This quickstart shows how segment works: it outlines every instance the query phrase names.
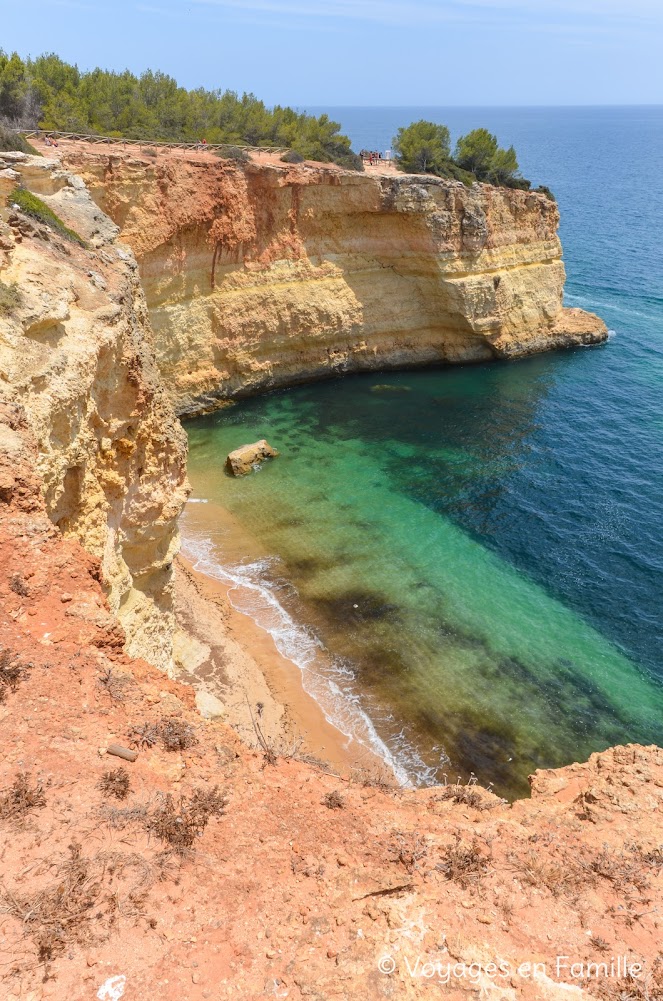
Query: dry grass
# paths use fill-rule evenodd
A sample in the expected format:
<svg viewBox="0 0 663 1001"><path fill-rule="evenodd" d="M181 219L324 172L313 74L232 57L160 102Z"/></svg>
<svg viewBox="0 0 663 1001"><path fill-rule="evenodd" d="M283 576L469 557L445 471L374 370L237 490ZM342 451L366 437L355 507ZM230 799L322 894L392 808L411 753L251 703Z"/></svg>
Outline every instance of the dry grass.
<svg viewBox="0 0 663 1001"><path fill-rule="evenodd" d="M341 809L345 807L345 801L339 790L332 790L325 795L322 800L323 805L330 809Z"/></svg>
<svg viewBox="0 0 663 1001"><path fill-rule="evenodd" d="M31 775L25 772L19 772L16 777L11 787L0 796L0 819L4 820L21 821L31 812L46 806L46 799L41 783L32 784Z"/></svg>
<svg viewBox="0 0 663 1001"><path fill-rule="evenodd" d="M130 792L131 782L129 774L126 768L121 766L116 769L104 772L97 786L103 794L108 797L112 796L119 800L125 800Z"/></svg>
<svg viewBox="0 0 663 1001"><path fill-rule="evenodd" d="M10 580L10 589L20 597L28 597L30 593L27 585L23 577L19 574L13 574ZM0 300L1 298L1 288L0 290Z"/></svg>
<svg viewBox="0 0 663 1001"><path fill-rule="evenodd" d="M8 694L17 690L26 673L26 668L18 660L17 656L13 654L7 649L3 648L0 652L0 703L5 702Z"/></svg>
<svg viewBox="0 0 663 1001"><path fill-rule="evenodd" d="M33 942L38 962L48 964L73 944L85 945L96 944L106 939L115 928L120 916L137 916L141 913L147 892L154 879L154 869L141 855L113 852L100 852L90 858L84 855L80 844L73 842L68 849L69 854L45 865L52 879L44 886L33 893L21 894L0 886L0 912L11 916L21 922L24 936Z"/></svg>
<svg viewBox="0 0 663 1001"><path fill-rule="evenodd" d="M22 301L22 295L17 283L5 283L0 280L0 314L7 314L12 312L19 307Z"/></svg>
<svg viewBox="0 0 663 1001"><path fill-rule="evenodd" d="M446 878L455 882L464 888L477 883L487 871L487 860L478 842L474 840L470 843L465 843L458 837L456 842L445 849L443 853L443 860L435 867L444 874Z"/></svg>
<svg viewBox="0 0 663 1001"><path fill-rule="evenodd" d="M445 787L443 791L439 796L435 797L438 801L451 801L455 803L469 806L482 811L491 809L499 804L499 800L490 802L485 800L482 795L473 785L454 784Z"/></svg>
<svg viewBox="0 0 663 1001"><path fill-rule="evenodd" d="M156 744L159 738L159 727L157 723L149 722L131 727L128 732L129 743L132 748L151 748Z"/></svg>
<svg viewBox="0 0 663 1001"><path fill-rule="evenodd" d="M224 814L228 799L215 787L210 790L199 788L194 791L190 797L182 796L176 801L170 793L162 796L160 806L149 815L146 824L147 830L165 843L171 849L178 854L185 855L191 850L197 838L201 836L212 816L220 816Z"/></svg>
<svg viewBox="0 0 663 1001"><path fill-rule="evenodd" d="M197 739L194 728L191 725L180 719L173 718L161 724L159 728L159 735L165 750L170 751L183 751L193 746L197 743Z"/></svg>
<svg viewBox="0 0 663 1001"><path fill-rule="evenodd" d="M415 832L409 832L395 831L390 842L387 847L389 861L402 865L408 873L413 873L420 869L420 862L428 856L428 846L426 840Z"/></svg>
<svg viewBox="0 0 663 1001"><path fill-rule="evenodd" d="M123 702L126 698L126 689L132 680L127 674L119 674L109 666L97 676L97 685L114 701Z"/></svg>

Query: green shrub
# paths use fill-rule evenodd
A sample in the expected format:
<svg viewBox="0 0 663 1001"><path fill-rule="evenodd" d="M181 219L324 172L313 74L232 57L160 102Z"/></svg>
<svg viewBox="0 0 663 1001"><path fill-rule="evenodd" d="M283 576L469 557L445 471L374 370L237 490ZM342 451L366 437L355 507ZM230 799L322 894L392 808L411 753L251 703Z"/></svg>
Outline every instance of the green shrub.
<svg viewBox="0 0 663 1001"><path fill-rule="evenodd" d="M7 284L0 281L0 314L5 313L10 313L20 305L22 297L19 287L16 283Z"/></svg>
<svg viewBox="0 0 663 1001"><path fill-rule="evenodd" d="M248 152L240 147L231 145L230 145L222 148L222 149L215 151L216 155L223 159L230 160L237 163L246 163L250 161L250 156Z"/></svg>
<svg viewBox="0 0 663 1001"><path fill-rule="evenodd" d="M280 158L281 162L292 164L298 164L303 163L305 158L298 152L294 150L290 149L284 154Z"/></svg>
<svg viewBox="0 0 663 1001"><path fill-rule="evenodd" d="M85 241L74 231L67 227L61 219L37 196L23 188L16 188L10 197L8 202L18 205L19 209L27 215L46 225L69 241L85 247Z"/></svg>
<svg viewBox="0 0 663 1001"><path fill-rule="evenodd" d="M8 129L0 125L0 152L9 151L17 151L33 155L41 155L23 136Z"/></svg>
<svg viewBox="0 0 663 1001"><path fill-rule="evenodd" d="M537 193L544 194L548 199L552 201L556 201L556 197L549 187L545 185L540 185L533 190Z"/></svg>

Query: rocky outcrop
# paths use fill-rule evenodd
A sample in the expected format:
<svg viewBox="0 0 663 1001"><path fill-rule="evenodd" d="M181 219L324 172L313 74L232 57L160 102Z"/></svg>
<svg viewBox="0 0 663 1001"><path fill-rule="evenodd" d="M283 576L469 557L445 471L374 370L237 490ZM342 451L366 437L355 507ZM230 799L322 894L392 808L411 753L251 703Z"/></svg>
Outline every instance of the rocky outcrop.
<svg viewBox="0 0 663 1001"><path fill-rule="evenodd" d="M36 194L88 243L86 250L58 235L52 228L7 207L0 228L0 277L5 286L19 289L16 304L0 312L0 393L6 402L20 406L37 448L36 467L48 516L65 536L77 538L99 560L112 611L117 613L127 635L127 650L167 669L171 661L173 619L171 590L172 562L178 543L177 519L186 497L186 437L162 388L155 361L146 306L135 260L129 248L116 241L118 229L94 204L80 179L61 169L59 162L13 153L5 166L0 157L0 177L6 179L5 196L18 182Z"/></svg>
<svg viewBox="0 0 663 1001"><path fill-rule="evenodd" d="M229 454L226 461L226 468L233 476L240 476L251 472L255 465L278 456L278 451L269 445L266 440L263 439L257 442L241 446Z"/></svg>
<svg viewBox="0 0 663 1001"><path fill-rule="evenodd" d="M71 147L63 153L68 166L84 177L98 205L115 220L138 259L154 331L158 364L176 410L184 414L215 408L221 398L348 371L515 357L547 349L600 342L607 336L605 325L596 316L561 306L565 275L557 229L559 216L556 204L541 194L475 185L469 190L459 183L427 176L363 175L323 166L289 166L264 163L234 164L213 158L170 153L144 159L118 149L108 154Z"/></svg>

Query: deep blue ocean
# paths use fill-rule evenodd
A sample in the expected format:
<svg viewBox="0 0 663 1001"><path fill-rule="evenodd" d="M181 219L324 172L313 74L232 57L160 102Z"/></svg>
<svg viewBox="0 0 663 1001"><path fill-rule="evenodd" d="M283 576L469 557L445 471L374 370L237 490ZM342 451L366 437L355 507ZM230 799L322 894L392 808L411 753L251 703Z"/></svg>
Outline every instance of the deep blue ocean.
<svg viewBox="0 0 663 1001"><path fill-rule="evenodd" d="M185 521L185 544L211 566L254 589L255 602L237 597L302 669L307 685L345 732L379 747L404 779L432 782L444 772L467 775L472 771L508 795L522 792L534 767L565 764L616 742L663 740L663 107L615 108L365 108L323 108L352 139L354 148L389 149L397 128L421 117L447 124L453 137L482 125L516 148L523 175L552 189L559 203L567 278L566 303L599 313L612 331L608 344L509 363L351 377L245 401L231 410L190 422L191 477L197 496L228 509L260 543L266 558L238 563L227 534L210 532L210 517L197 521L194 507ZM243 483L209 473L230 447L264 436L282 450L283 457ZM374 392L381 381L403 391Z"/></svg>

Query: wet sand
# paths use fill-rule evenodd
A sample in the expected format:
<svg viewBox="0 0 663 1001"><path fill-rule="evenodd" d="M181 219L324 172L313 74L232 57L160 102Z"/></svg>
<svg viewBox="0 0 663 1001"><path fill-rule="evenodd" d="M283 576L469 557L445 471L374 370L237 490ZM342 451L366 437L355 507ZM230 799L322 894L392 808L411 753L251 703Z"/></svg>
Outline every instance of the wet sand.
<svg viewBox="0 0 663 1001"><path fill-rule="evenodd" d="M357 770L391 779L391 773L381 758L354 739L348 737L328 721L321 707L304 688L300 668L279 653L271 636L249 616L233 607L230 597L231 586L198 570L190 559L181 555L176 560L176 612L181 635L177 647L181 679L214 695L223 705L222 717L251 745L258 745L257 724L269 743L283 754L297 753L327 763L333 770L345 775ZM210 519L217 529L221 518L224 534L232 532L232 540L243 557L256 556L254 540L248 540L230 514L216 505L210 507Z"/></svg>

